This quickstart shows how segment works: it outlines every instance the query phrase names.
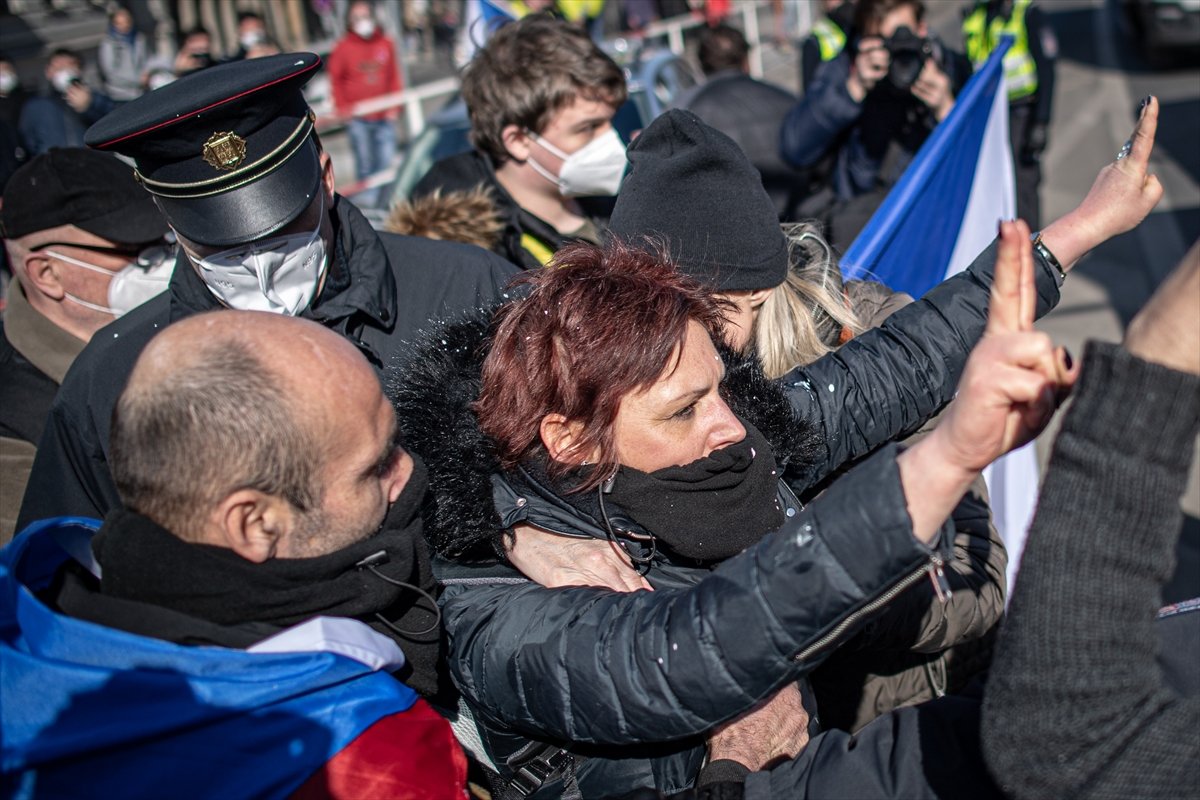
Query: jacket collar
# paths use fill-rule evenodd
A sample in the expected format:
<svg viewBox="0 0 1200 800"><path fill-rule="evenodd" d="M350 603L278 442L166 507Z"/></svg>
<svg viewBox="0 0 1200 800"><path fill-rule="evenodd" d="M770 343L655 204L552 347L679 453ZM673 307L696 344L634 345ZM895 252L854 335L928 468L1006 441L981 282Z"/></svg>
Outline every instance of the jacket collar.
<svg viewBox="0 0 1200 800"><path fill-rule="evenodd" d="M465 320L442 323L424 332L416 344L414 358L400 371L392 371L385 380L387 392L397 410L404 442L425 461L429 474L431 501L425 512L425 535L441 555L468 560L493 561L503 553L503 531L517 521L527 520L570 536L604 536L597 514L580 512L581 500L566 502L536 475L516 480L503 474L487 439L479 429L472 406L479 395L481 367L487 351L491 310ZM734 412L754 425L770 442L779 464L799 466L814 462L820 447L819 435L809 423L796 417L779 384L766 378L754 356L739 356L721 347L727 370L721 391Z"/></svg>
<svg viewBox="0 0 1200 800"><path fill-rule="evenodd" d="M440 182L445 191L466 190L481 185L490 188L498 215L506 226L502 235L503 257L525 268L538 268L543 265L523 247L522 234L528 234L547 245L549 251L556 251L579 236L562 234L549 223L521 207L498 180L490 156L474 150L440 161L425 181ZM598 210L593 208L592 198L581 198L581 204L591 220L600 216L591 212ZM584 240L593 241L585 235Z"/></svg>
<svg viewBox="0 0 1200 800"><path fill-rule="evenodd" d="M4 334L15 349L34 366L60 385L70 365L86 345L84 341L63 329L32 307L18 279L11 282L4 322Z"/></svg>
<svg viewBox="0 0 1200 800"><path fill-rule="evenodd" d="M334 241L324 286L313 306L301 314L348 335L363 324L387 330L394 326L397 310L397 287L387 253L378 234L356 207L336 195L333 209ZM170 321L174 322L196 313L218 309L223 306L209 290L179 247L170 285Z"/></svg>

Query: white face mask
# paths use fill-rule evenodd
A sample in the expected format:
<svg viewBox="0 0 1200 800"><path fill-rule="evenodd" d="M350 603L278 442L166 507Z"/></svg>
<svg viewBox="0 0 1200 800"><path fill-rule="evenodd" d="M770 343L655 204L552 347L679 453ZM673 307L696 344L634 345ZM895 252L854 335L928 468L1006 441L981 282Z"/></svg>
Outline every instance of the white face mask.
<svg viewBox="0 0 1200 800"><path fill-rule="evenodd" d="M361 38L368 39L372 37L375 32L376 28L374 21L363 18L355 20L352 26L353 32Z"/></svg>
<svg viewBox="0 0 1200 800"><path fill-rule="evenodd" d="M0 71L0 94L8 94L17 88L18 80L15 72L7 71Z"/></svg>
<svg viewBox="0 0 1200 800"><path fill-rule="evenodd" d="M166 290L168 286L174 264L173 258L165 258L156 266L146 269L132 262L115 272L62 254L47 248L46 254L66 263L95 272L111 276L108 291L108 306L91 303L69 293L64 293L67 298L80 305L93 310L119 317Z"/></svg>
<svg viewBox="0 0 1200 800"><path fill-rule="evenodd" d="M249 49L261 43L264 39L264 35L257 31L252 31L242 35L239 39L239 43L243 49Z"/></svg>
<svg viewBox="0 0 1200 800"><path fill-rule="evenodd" d="M73 70L60 70L52 74L51 78L51 82L55 89L61 94L65 94L73 82L79 80L79 74Z"/></svg>
<svg viewBox="0 0 1200 800"><path fill-rule="evenodd" d="M302 312L312 301L324 270L326 257L324 240L320 236L321 225L319 221L315 231L277 237L246 245L240 245L202 259L192 256L207 287L225 305L233 309L267 311L294 316ZM324 216L323 191L318 219Z"/></svg>
<svg viewBox="0 0 1200 800"><path fill-rule="evenodd" d="M569 155L531 131L526 132L536 143L564 161L557 177L530 156L528 160L533 169L540 175L556 185L564 197L609 196L616 195L622 182L626 166L626 149L615 129L610 129Z"/></svg>

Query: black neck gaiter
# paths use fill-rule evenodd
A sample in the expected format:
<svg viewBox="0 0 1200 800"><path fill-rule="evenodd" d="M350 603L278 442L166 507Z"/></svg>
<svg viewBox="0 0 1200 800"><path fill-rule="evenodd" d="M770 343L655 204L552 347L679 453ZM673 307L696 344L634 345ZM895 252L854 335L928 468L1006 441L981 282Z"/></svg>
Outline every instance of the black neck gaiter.
<svg viewBox="0 0 1200 800"><path fill-rule="evenodd" d="M320 615L358 619L397 642L406 655L405 681L423 693L436 691L435 667L440 637L432 595L437 593L419 514L427 486L426 469L414 455L414 470L398 499L389 510L380 531L366 539L323 556L250 562L227 548L184 542L145 516L123 509L110 513L91 545L103 572L99 591L102 595L169 609L216 625L234 628L254 622L282 629ZM376 572L359 566L361 561L382 552L387 556L372 559ZM161 639L176 640L175 631L156 632Z"/></svg>
<svg viewBox="0 0 1200 800"><path fill-rule="evenodd" d="M692 463L647 473L623 466L617 471L609 497L636 522L652 533L673 552L681 556L707 562L718 562L735 555L782 525L785 517L778 498L778 472L770 446L758 430L744 420L746 439Z"/></svg>

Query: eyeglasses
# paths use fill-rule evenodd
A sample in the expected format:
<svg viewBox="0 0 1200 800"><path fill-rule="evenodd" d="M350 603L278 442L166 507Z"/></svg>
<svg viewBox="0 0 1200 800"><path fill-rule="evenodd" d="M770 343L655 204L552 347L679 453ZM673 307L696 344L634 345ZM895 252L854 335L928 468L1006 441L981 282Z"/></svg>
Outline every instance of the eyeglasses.
<svg viewBox="0 0 1200 800"><path fill-rule="evenodd" d="M174 255L174 244L163 239L146 245L122 246L113 247L82 244L71 242L48 242L37 245L29 249L34 251L52 247L70 247L100 254L123 258L133 262L140 268L149 270L160 266Z"/></svg>

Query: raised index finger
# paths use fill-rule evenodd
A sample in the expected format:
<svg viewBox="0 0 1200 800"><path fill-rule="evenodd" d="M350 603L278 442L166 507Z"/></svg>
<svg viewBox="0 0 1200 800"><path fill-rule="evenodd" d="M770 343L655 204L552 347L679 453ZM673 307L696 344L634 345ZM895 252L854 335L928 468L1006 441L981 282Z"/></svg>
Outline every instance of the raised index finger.
<svg viewBox="0 0 1200 800"><path fill-rule="evenodd" d="M1000 237L988 311L986 329L988 333L1007 333L1022 330L1022 262L1022 244L1020 235L1015 224L1011 222L1000 222Z"/></svg>
<svg viewBox="0 0 1200 800"><path fill-rule="evenodd" d="M1132 148L1128 159L1144 171L1147 169L1156 136L1159 107L1157 97L1149 96L1131 136Z"/></svg>

